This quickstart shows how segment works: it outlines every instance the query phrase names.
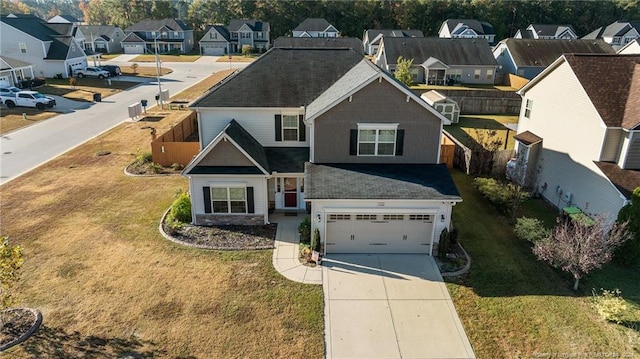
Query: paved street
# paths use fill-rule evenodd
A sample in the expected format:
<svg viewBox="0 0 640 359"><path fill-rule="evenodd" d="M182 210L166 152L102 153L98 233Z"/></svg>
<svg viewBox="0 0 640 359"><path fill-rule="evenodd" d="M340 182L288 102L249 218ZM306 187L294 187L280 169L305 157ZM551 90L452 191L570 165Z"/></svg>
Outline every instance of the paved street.
<svg viewBox="0 0 640 359"><path fill-rule="evenodd" d="M93 138L128 119L128 106L143 99L147 99L150 106L155 104L154 98L158 91L158 85L154 78L130 89L106 98L101 102L91 104L88 108L62 114L37 124L0 136L0 184L5 183L28 171ZM168 89L171 96L205 78L213 72L229 69L229 63L215 62L216 57L203 57L192 63L163 63L163 66L173 69L172 73L161 77L162 89ZM132 65L126 61L128 55L124 55L102 64L115 64L122 67ZM245 67L248 63L232 63L233 68ZM140 66L151 66L155 67L155 63L139 63Z"/></svg>

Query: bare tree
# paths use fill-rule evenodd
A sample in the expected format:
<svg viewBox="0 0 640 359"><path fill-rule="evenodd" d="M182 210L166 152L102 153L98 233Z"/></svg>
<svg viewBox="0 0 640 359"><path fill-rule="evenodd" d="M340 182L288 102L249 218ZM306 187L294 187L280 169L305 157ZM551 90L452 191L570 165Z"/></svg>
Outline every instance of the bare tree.
<svg viewBox="0 0 640 359"><path fill-rule="evenodd" d="M593 220L586 218L582 220L559 220L558 224L552 231L551 235L548 239L537 242L533 249L534 254L541 260L545 261L556 267L572 274L575 280L573 289L577 291L580 280L583 276L609 262L612 258L614 251L628 239L629 235L627 230L628 222L610 224L604 217L597 217Z"/></svg>

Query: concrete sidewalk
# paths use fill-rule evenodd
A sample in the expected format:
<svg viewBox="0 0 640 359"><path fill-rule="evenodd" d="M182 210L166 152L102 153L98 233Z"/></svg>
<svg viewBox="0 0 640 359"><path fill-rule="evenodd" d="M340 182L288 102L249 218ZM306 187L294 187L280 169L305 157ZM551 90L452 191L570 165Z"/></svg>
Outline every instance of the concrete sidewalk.
<svg viewBox="0 0 640 359"><path fill-rule="evenodd" d="M299 213L295 216L285 216L284 213L275 213L269 216L270 223L278 223L275 242L275 248L273 254L273 264L275 269L284 276L293 281L309 284L322 285L322 267L318 266L312 267L303 265L298 259L299 237L297 228L307 214Z"/></svg>

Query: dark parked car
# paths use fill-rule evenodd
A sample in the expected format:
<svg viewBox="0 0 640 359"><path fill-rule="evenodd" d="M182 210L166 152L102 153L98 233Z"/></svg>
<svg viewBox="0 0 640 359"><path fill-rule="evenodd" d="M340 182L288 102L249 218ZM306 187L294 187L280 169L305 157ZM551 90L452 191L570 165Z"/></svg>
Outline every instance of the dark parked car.
<svg viewBox="0 0 640 359"><path fill-rule="evenodd" d="M118 76L121 74L121 70L119 66L115 65L103 65L99 67L108 72L109 72L110 77Z"/></svg>

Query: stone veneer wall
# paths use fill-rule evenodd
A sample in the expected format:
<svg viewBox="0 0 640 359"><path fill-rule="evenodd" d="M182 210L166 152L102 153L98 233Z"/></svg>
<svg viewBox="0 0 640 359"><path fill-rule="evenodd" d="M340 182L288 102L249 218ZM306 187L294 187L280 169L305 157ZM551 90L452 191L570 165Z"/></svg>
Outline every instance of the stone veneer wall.
<svg viewBox="0 0 640 359"><path fill-rule="evenodd" d="M250 215L236 215L204 214L197 214L196 217L196 224L199 225L264 225L264 216L262 215L248 214Z"/></svg>

